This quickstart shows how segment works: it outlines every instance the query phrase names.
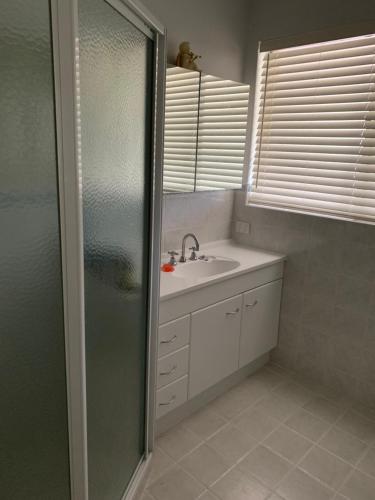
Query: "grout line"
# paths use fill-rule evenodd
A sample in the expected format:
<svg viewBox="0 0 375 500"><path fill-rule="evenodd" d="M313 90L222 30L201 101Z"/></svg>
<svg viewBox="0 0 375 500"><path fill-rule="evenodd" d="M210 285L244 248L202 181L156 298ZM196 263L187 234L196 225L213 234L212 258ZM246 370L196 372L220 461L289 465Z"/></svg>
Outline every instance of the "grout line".
<svg viewBox="0 0 375 500"><path fill-rule="evenodd" d="M269 498L277 489L282 482L297 469L301 470L308 476L332 492L331 499L335 499L343 485L356 471L374 480L374 476L359 470L357 466L368 452L374 445L366 442L349 432L340 428L336 425L349 411L353 411L361 417L370 422L375 422L350 406L342 407L324 394L314 391L300 383L290 379L288 375L282 375L274 371L267 364L264 368L281 377L280 383L265 389L264 394L255 399L252 403L229 418L213 408L208 408L211 413L223 419L225 423L206 437L199 436L182 422L175 427L181 426L200 440L199 444L177 460L162 448L160 449L174 462L154 480L152 484L171 469L176 466L181 469L189 476L205 488L198 498L200 498L243 461L246 457L252 453L257 446L263 446L290 464L291 468L286 475L271 488L251 473L247 474L240 471L246 477L250 476L266 488L271 491ZM199 479L195 477L181 465L181 461L187 456L191 454L205 443L212 448L207 441L231 426L243 433L254 441L254 445L222 474L209 486L204 485ZM295 407L292 413L283 419L269 416L279 424L260 440L256 439L250 434L240 429L234 424L234 420L249 410L255 410L259 403L267 398L274 393ZM315 446L350 466L350 471L336 489L328 485L301 467L302 462ZM310 443L309 448L295 464L264 443L271 434L282 427L286 428ZM356 439L365 445L365 449L354 464L347 461L321 445L321 441L334 428ZM288 426L286 422L294 415L302 410L328 425L326 431L315 441ZM320 397L340 409L340 413L334 420L328 421L304 407L315 397ZM311 393L312 398L302 404L275 392L283 383L291 383L298 386ZM213 450L226 461L228 460L221 452ZM145 490L155 500L148 490L148 485ZM242 382L235 387L241 387ZM196 412L204 410L207 406Z"/></svg>

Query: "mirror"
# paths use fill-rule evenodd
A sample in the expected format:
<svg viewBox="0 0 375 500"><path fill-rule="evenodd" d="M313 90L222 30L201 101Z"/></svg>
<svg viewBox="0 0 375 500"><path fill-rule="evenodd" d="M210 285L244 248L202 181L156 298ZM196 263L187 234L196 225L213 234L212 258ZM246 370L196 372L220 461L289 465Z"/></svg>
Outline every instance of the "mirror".
<svg viewBox="0 0 375 500"><path fill-rule="evenodd" d="M166 85L164 167L163 188L165 193L171 193L233 189L241 189L248 122L249 85L178 67L167 68Z"/></svg>

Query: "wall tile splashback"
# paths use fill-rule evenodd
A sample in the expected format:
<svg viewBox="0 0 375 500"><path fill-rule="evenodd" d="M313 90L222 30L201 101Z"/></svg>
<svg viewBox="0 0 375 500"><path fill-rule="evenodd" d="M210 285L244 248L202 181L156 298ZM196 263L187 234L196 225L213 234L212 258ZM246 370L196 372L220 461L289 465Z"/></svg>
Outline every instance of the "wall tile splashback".
<svg viewBox="0 0 375 500"><path fill-rule="evenodd" d="M279 346L273 353L274 360L300 373L301 377L325 384L365 403L375 407L375 230L374 226L245 206L244 192L235 192L233 220L250 222L250 234L235 233L233 223L233 238L239 243L284 253L288 256L285 272L280 328Z"/></svg>
<svg viewBox="0 0 375 500"><path fill-rule="evenodd" d="M233 190L223 191L201 192L182 194L165 195L163 201L162 251L175 250L180 252L182 239L185 234L192 231L197 237L200 243L230 238L234 191Z"/></svg>

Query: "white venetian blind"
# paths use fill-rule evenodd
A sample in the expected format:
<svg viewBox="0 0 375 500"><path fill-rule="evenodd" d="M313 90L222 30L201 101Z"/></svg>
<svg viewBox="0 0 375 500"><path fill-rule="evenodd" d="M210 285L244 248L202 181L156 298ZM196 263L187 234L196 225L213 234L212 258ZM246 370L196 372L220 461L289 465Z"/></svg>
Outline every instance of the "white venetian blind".
<svg viewBox="0 0 375 500"><path fill-rule="evenodd" d="M375 221L375 34L260 53L257 102L253 137L248 203L253 204L370 222Z"/></svg>
<svg viewBox="0 0 375 500"><path fill-rule="evenodd" d="M243 172L246 136L248 120L249 85L243 84L209 75L202 75L201 81L197 161L196 184L196 190L208 190L241 188Z"/></svg>
<svg viewBox="0 0 375 500"><path fill-rule="evenodd" d="M200 72L188 70L179 67L167 68L166 82L165 124L164 145L164 162L163 187L165 192L189 192L195 190L195 174L199 97Z"/></svg>

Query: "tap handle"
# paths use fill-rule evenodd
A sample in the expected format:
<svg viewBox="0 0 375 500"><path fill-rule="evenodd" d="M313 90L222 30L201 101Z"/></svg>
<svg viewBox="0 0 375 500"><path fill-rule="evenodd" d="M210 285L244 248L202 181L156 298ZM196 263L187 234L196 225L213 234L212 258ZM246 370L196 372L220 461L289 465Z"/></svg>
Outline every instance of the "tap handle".
<svg viewBox="0 0 375 500"><path fill-rule="evenodd" d="M189 250L191 250L195 252L199 250L198 249L196 246L191 246L193 247L189 247Z"/></svg>
<svg viewBox="0 0 375 500"><path fill-rule="evenodd" d="M170 256L169 264L173 266L176 266L177 262L175 256L178 255L178 252L171 250L172 251L168 251L168 253L171 257Z"/></svg>

